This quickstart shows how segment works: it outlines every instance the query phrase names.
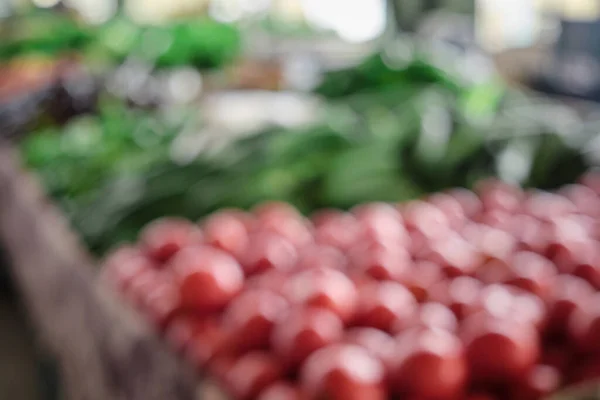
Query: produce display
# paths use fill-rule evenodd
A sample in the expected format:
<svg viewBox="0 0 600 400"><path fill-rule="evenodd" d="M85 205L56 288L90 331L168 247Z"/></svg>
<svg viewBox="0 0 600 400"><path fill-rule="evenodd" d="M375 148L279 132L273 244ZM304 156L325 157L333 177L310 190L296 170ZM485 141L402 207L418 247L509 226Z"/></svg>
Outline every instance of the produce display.
<svg viewBox="0 0 600 400"><path fill-rule="evenodd" d="M143 228L135 245L121 245L104 259L100 279L122 294L123 301L135 307L159 331L170 346L218 384L233 399L325 399L528 400L542 399L564 387L600 378L599 296L600 282L599 245L600 176L589 172L578 182L554 192L521 189L496 180L485 180L473 192L457 188L405 203L366 203L347 211L324 209L304 218L294 207L282 202L266 202L249 212L225 208L208 216L199 223L177 218L163 218Z"/></svg>

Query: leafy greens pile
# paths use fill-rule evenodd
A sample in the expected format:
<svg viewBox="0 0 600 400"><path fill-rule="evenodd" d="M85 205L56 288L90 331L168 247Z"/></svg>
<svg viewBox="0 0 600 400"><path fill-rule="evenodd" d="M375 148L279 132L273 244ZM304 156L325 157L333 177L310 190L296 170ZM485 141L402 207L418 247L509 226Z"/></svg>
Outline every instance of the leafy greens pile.
<svg viewBox="0 0 600 400"><path fill-rule="evenodd" d="M266 199L286 200L306 212L325 207L347 208L365 201L402 201L454 186L469 187L479 179L500 174L503 164L522 166L512 177L527 186L549 188L573 181L586 167L584 157L565 131L572 131L577 124L563 126L535 115L546 115L547 110L540 111L534 102L506 90L499 84L467 85L423 60L416 60L399 69L388 67L379 53L357 67L329 74L316 92L327 99L324 116L318 124L301 128L271 128L245 139L235 141L221 151L204 153L183 165L172 158L172 148L181 137L182 125L160 115L129 109L122 104L110 103L103 105L99 114L74 119L63 132L47 131L34 134L23 143L23 152L29 165L39 172L49 192L65 210L92 250L101 253L118 242L131 239L144 224L158 217L169 215L197 219L219 208L228 207L246 208ZM580 145L587 139L575 135Z"/></svg>

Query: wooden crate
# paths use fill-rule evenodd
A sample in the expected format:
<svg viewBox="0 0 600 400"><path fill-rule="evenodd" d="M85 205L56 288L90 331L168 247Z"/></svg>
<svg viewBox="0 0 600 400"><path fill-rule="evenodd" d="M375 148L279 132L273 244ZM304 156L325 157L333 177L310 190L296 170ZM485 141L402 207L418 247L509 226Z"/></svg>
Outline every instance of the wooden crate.
<svg viewBox="0 0 600 400"><path fill-rule="evenodd" d="M198 398L198 383L193 371L164 347L160 340L139 317L127 309L105 288L97 284L92 259L69 228L58 210L46 199L38 183L20 168L20 162L15 150L5 143L0 143L0 242L8 257L10 271L36 329L42 346L48 349L56 358L65 394L70 399L105 400L109 399L170 400L192 400Z"/></svg>

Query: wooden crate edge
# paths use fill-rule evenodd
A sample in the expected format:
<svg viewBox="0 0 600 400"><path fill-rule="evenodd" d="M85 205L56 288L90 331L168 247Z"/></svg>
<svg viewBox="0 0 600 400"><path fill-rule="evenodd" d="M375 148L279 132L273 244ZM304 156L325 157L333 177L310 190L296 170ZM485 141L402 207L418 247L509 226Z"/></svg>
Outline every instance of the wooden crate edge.
<svg viewBox="0 0 600 400"><path fill-rule="evenodd" d="M107 292L95 283L92 261L69 228L61 214L45 197L35 179L21 169L17 152L8 144L0 142L0 246L6 251L12 275L25 303L42 342L56 356L67 395L69 399L90 399L191 400L196 398L196 384L193 374L168 351L154 334L138 318L123 307Z"/></svg>

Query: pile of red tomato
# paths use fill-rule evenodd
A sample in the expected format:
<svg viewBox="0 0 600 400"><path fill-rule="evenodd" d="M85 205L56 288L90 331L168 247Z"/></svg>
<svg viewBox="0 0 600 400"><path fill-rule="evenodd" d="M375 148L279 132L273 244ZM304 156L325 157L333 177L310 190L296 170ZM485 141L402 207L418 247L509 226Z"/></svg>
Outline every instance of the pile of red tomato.
<svg viewBox="0 0 600 400"><path fill-rule="evenodd" d="M496 181L487 181L473 192L461 189L435 194L426 199L397 205L377 203L361 205L348 212L327 209L306 219L288 204L266 203L248 213L236 210L223 210L208 217L199 224L177 219L162 219L146 227L135 246L121 247L105 259L102 278L114 287L160 331L167 343L215 381L232 399L287 400L377 400L390 398L412 400L533 400L545 397L566 386L600 377L600 177L590 174L577 183L554 193L524 190Z"/></svg>

